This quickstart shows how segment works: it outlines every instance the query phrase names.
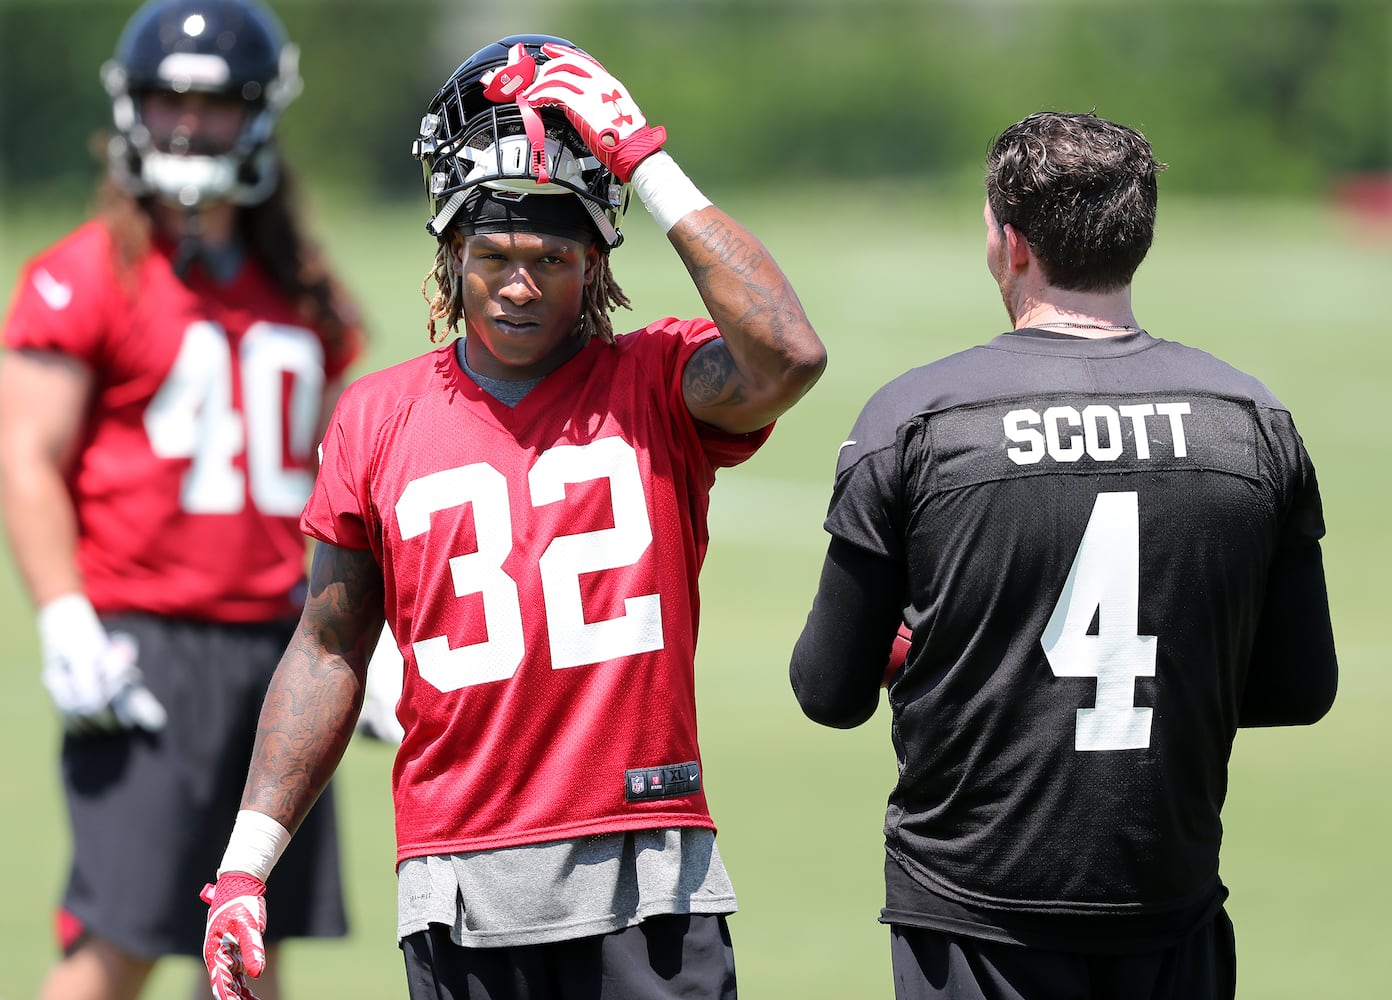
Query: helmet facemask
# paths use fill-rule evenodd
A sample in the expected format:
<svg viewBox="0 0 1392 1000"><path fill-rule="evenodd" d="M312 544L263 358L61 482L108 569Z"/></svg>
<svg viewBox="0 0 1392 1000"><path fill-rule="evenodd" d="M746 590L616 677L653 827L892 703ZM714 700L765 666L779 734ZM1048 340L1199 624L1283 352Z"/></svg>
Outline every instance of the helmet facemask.
<svg viewBox="0 0 1392 1000"><path fill-rule="evenodd" d="M265 9L233 0L177 0L150 5L135 16L118 46L117 55L102 67L102 81L111 99L115 132L107 147L112 178L124 189L135 196L155 195L192 209L206 201L227 201L242 205L259 204L272 194L279 177L278 158L272 141L279 115L301 91L297 46L284 41L279 25ZM143 116L144 96L155 91L212 94L245 102L246 110L241 130L229 147L215 152L193 148L183 152L159 148ZM215 38L232 34L234 44L224 49ZM169 32L169 23L178 25L177 32Z"/></svg>

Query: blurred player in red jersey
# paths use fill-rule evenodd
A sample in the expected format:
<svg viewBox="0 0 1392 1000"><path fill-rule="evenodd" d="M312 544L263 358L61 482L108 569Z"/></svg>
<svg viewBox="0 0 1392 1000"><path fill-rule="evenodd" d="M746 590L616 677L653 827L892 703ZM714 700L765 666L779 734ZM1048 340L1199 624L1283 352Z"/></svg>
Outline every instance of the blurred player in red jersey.
<svg viewBox="0 0 1392 1000"><path fill-rule="evenodd" d="M424 166L437 242L430 333L464 334L427 355L361 379L343 395L324 441L322 466L302 524L318 540L305 613L268 694L240 815L212 896L206 957L217 997L241 997L259 968L265 878L333 770L354 730L368 656L386 618L406 664L399 716L405 732L394 770L401 944L412 998L734 997L736 971L725 917L736 908L704 794L694 692L699 573L707 543L706 509L717 469L746 461L824 369L826 353L781 269L755 237L702 196L662 147L666 131L648 124L621 84L590 58L559 39L529 34L490 44L461 65L430 105L414 149ZM615 337L609 311L627 303L608 266L630 185L685 263L712 319L662 319ZM271 886L270 912L285 903Z"/></svg>
<svg viewBox="0 0 1392 1000"><path fill-rule="evenodd" d="M234 821L260 701L305 601L305 541L297 523L313 482L316 442L361 339L353 313L303 228L272 130L300 88L295 52L272 13L252 0L155 0L133 14L103 72L116 124L96 216L26 264L3 329L6 352L0 372L0 448L5 516L13 552L38 614L44 682L65 724L62 767L75 853L58 923L64 956L43 985L43 998L134 998L161 955L200 955L205 913L195 894ZM275 882L285 900L268 932L274 938L345 933L332 803L323 800Z"/></svg>

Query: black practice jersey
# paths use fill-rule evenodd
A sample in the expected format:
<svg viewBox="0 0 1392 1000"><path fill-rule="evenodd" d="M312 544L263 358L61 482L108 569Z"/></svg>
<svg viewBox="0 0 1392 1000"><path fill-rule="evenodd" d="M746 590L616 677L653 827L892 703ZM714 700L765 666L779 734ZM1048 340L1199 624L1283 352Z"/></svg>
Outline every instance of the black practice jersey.
<svg viewBox="0 0 1392 1000"><path fill-rule="evenodd" d="M1175 939L1217 909L1226 894L1217 872L1227 767L1271 576L1283 551L1315 550L1307 611L1328 630L1328 611L1317 547L1325 529L1314 471L1288 411L1258 381L1203 352L1141 333L1096 340L1023 329L902 375L868 402L841 450L826 528L834 537L904 567L904 618L914 634L909 657L889 692L900 774L886 814L891 920L1054 946L1144 947Z"/></svg>

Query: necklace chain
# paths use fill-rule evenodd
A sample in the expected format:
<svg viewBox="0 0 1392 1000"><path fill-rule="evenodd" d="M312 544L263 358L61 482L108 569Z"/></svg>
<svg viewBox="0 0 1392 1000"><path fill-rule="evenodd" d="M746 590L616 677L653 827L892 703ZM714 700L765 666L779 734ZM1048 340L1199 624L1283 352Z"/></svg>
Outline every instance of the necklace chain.
<svg viewBox="0 0 1392 1000"><path fill-rule="evenodd" d="M1034 324L1038 326L1053 326L1075 328L1098 329L1120 331L1139 331L1140 327L1132 325L1124 325L1100 323L1093 323L1062 321L1050 321Z"/></svg>

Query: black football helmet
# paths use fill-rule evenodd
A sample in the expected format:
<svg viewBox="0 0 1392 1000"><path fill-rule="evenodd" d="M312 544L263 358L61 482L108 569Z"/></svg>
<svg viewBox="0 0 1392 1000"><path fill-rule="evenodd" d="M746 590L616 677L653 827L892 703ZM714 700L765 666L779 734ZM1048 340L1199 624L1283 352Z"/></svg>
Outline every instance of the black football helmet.
<svg viewBox="0 0 1392 1000"><path fill-rule="evenodd" d="M112 101L115 132L108 149L112 176L130 193L163 195L191 208L205 200L229 200L242 205L258 203L270 195L279 177L272 136L279 115L301 90L297 46L287 41L277 17L257 0L150 0L133 15L119 38L114 57L102 67L101 79ZM233 148L217 155L184 154L158 149L142 119L141 96L155 89L177 93L197 92L241 98L249 106L245 122Z"/></svg>
<svg viewBox="0 0 1392 1000"><path fill-rule="evenodd" d="M523 110L515 103L499 103L485 95L485 76L509 64L514 46L541 66L550 59L541 49L545 42L579 48L563 38L539 34L510 35L479 50L460 65L430 103L411 151L421 161L431 214L425 228L438 238L444 236L470 189L480 184L517 197L532 195L577 195L593 220L606 250L619 246L623 238L620 226L629 196L629 186L622 183L592 155L560 109L552 107L534 109L544 128L544 152L535 148L528 134Z"/></svg>

